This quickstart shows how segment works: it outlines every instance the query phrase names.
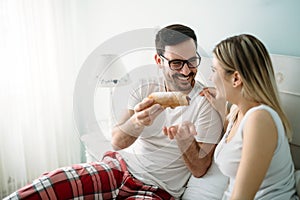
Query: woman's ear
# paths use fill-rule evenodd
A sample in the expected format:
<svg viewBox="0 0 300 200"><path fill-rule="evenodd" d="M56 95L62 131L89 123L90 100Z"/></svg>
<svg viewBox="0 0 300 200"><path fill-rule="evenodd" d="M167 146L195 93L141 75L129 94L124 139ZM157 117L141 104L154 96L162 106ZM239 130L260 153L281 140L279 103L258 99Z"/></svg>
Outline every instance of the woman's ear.
<svg viewBox="0 0 300 200"><path fill-rule="evenodd" d="M242 85L242 80L240 75L238 71L235 71L232 76L232 83L233 87L238 87L238 86Z"/></svg>

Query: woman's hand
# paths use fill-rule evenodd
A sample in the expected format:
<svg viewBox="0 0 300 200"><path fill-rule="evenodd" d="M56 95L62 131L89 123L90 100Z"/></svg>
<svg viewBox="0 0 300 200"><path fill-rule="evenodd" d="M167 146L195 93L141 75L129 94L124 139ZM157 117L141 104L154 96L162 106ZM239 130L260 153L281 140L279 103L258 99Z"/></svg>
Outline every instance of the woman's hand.
<svg viewBox="0 0 300 200"><path fill-rule="evenodd" d="M224 96L218 95L216 93L216 89L212 87L206 87L208 88L204 88L200 93L199 92L200 96L205 96L206 98L216 110L217 110L221 117L224 123L225 117L227 114L227 105L226 100Z"/></svg>

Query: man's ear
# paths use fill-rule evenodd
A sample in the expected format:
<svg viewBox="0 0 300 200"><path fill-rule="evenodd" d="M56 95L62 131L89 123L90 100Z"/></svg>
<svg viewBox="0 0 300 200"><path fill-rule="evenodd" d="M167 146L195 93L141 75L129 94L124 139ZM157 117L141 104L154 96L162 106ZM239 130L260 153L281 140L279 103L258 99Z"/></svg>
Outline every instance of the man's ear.
<svg viewBox="0 0 300 200"><path fill-rule="evenodd" d="M156 53L154 57L156 64L160 67L162 67L162 61L161 57L157 54Z"/></svg>
<svg viewBox="0 0 300 200"><path fill-rule="evenodd" d="M232 76L232 83L233 87L238 87L238 86L242 85L242 80L240 75L238 71L235 71Z"/></svg>

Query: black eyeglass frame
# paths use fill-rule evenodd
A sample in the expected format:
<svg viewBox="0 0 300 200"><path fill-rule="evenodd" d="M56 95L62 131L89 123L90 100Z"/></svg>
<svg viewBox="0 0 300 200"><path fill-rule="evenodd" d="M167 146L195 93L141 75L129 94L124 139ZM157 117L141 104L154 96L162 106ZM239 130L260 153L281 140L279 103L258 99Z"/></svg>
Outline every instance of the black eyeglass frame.
<svg viewBox="0 0 300 200"><path fill-rule="evenodd" d="M166 58L166 57L161 54L159 56L168 61L168 64L170 69L175 71L179 71L183 68L185 64L187 64L189 68L198 68L199 65L200 65L201 61L201 57L199 53L197 52L196 51L197 57L194 57L187 60L176 59L170 60ZM178 68L173 68L171 67L171 63L175 61L179 61L182 62L181 66ZM190 59L191 60L196 58L199 59L199 63L197 66L195 66L191 65Z"/></svg>

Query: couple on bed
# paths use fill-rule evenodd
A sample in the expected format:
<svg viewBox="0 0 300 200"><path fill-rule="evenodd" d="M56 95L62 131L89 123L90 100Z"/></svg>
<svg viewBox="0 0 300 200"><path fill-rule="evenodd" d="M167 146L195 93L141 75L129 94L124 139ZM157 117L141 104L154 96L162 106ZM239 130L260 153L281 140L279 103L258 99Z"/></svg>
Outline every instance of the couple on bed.
<svg viewBox="0 0 300 200"><path fill-rule="evenodd" d="M216 88L205 88L195 77L202 58L197 52L197 39L193 29L177 23L158 30L155 40L156 48L155 60L163 76L153 80L141 80L140 84L130 93L128 111L112 131L112 145L116 151L106 153L101 161L75 165L54 170L45 174L31 184L20 189L6 198L19 199L72 199L76 198L93 199L281 199L297 199L295 189L294 168L289 149L290 127L287 119L280 105L271 60L265 47L256 37L244 34L228 38L217 44L213 51L212 79ZM165 108L146 97L153 92L180 91L191 98L190 105L173 108ZM233 105L229 111L226 101Z"/></svg>

